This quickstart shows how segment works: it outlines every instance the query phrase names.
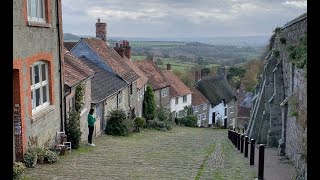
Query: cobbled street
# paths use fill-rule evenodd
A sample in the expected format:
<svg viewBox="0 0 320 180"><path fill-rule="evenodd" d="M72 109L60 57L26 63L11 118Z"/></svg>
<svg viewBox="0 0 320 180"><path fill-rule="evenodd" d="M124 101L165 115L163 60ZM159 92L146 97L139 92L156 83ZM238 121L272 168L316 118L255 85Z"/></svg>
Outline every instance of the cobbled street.
<svg viewBox="0 0 320 180"><path fill-rule="evenodd" d="M255 172L253 168L248 165L249 163L248 159L243 157L227 137L227 130L220 129L177 127L173 127L173 129L165 132L153 130L143 130L142 132L133 134L128 137L115 137L103 134L93 139L97 147L91 147L84 144L79 150L73 150L71 154L61 156L58 162L53 164L37 165L37 168L28 168L23 176L25 180L30 179L34 180L59 179L69 180L77 179L104 180L121 179L119 180L144 179L148 180L155 179L168 179L172 180L177 179L187 180L198 179L204 180L208 179L243 180L252 180L255 176Z"/></svg>

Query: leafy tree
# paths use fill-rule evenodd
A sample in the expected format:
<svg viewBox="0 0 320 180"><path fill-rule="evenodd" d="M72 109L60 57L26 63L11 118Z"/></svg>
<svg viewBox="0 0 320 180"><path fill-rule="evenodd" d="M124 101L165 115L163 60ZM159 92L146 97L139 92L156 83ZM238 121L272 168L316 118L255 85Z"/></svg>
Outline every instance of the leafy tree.
<svg viewBox="0 0 320 180"><path fill-rule="evenodd" d="M71 111L70 113L69 111L69 116L67 119L67 137L69 142L70 140L73 149L78 149L79 145L80 145L81 137L82 133L80 127L80 113L76 111Z"/></svg>
<svg viewBox="0 0 320 180"><path fill-rule="evenodd" d="M261 73L263 68L263 61L259 60L250 60L245 66L246 71L244 76L242 80L242 82L245 86L247 91L253 91L255 86L257 85L258 81L258 77Z"/></svg>
<svg viewBox="0 0 320 180"><path fill-rule="evenodd" d="M105 133L109 135L120 136L127 136L129 133L127 128L124 123L124 121L126 118L126 113L122 110L114 110L110 112L110 118L109 118L105 129Z"/></svg>
<svg viewBox="0 0 320 180"><path fill-rule="evenodd" d="M153 120L155 117L155 112L156 106L154 94L151 86L149 85L148 85L144 96L143 107L143 117L147 120Z"/></svg>

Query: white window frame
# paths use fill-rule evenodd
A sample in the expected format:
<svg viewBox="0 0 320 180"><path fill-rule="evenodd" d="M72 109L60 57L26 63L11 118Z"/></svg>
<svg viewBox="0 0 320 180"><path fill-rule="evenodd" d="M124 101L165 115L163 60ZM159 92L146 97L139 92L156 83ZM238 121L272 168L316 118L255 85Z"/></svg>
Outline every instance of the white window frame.
<svg viewBox="0 0 320 180"><path fill-rule="evenodd" d="M31 73L30 71L31 78L30 76L31 84L31 101L32 113L34 113L48 106L49 106L50 102L49 91L49 84L48 67L48 63L47 63L43 61L39 61L37 62L32 64L30 67ZM37 65L39 69L39 82L37 83L35 83L35 70L34 70ZM36 106L36 98L34 98L36 95L36 90L39 89L40 91L39 104L40 105ZM44 64L45 66L45 72L46 80L42 81L42 73L43 75L42 69L42 65ZM46 87L46 96L45 94L47 101L45 102L43 102L43 87Z"/></svg>
<svg viewBox="0 0 320 180"><path fill-rule="evenodd" d="M165 89L161 89L161 95L162 97L166 97L167 95L167 88L163 88Z"/></svg>
<svg viewBox="0 0 320 180"><path fill-rule="evenodd" d="M203 110L206 110L207 108L207 104L203 104Z"/></svg>
<svg viewBox="0 0 320 180"><path fill-rule="evenodd" d="M179 103L179 98L177 98L179 97L175 98L175 105L178 105Z"/></svg>
<svg viewBox="0 0 320 180"><path fill-rule="evenodd" d="M28 21L45 22L46 17L45 16L45 12L46 4L45 6L46 0L27 0L27 9ZM36 17L31 16L31 2L34 1L35 1L36 5ZM40 2L42 2L42 12L40 12L41 10L39 9L40 5ZM43 17L41 18L39 14L40 13L42 13Z"/></svg>
<svg viewBox="0 0 320 180"><path fill-rule="evenodd" d="M201 120L201 114L198 114L198 120Z"/></svg>
<svg viewBox="0 0 320 180"><path fill-rule="evenodd" d="M203 122L204 121L206 120L206 114L204 112L201 116L203 117L201 118Z"/></svg>
<svg viewBox="0 0 320 180"><path fill-rule="evenodd" d="M137 98L139 102L140 100L141 95L140 92L142 90L138 89Z"/></svg>
<svg viewBox="0 0 320 180"><path fill-rule="evenodd" d="M199 106L194 106L194 112L198 112L199 110Z"/></svg>
<svg viewBox="0 0 320 180"><path fill-rule="evenodd" d="M183 101L184 103L187 102L187 96L185 96L187 95L183 96Z"/></svg>

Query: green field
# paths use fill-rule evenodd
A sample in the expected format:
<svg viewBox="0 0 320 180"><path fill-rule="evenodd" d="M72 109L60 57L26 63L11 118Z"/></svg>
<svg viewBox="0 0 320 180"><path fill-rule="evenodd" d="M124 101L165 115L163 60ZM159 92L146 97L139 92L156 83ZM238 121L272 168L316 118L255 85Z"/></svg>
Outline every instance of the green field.
<svg viewBox="0 0 320 180"><path fill-rule="evenodd" d="M185 43L183 42L165 41L131 41L130 44L131 46L136 47L161 47L166 48L178 46L183 45L185 45Z"/></svg>

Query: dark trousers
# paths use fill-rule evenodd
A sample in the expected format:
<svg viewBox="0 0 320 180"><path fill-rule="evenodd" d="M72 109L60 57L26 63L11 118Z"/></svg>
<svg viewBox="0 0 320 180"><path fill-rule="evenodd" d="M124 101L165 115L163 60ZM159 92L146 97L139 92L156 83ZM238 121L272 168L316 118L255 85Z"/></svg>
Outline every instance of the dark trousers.
<svg viewBox="0 0 320 180"><path fill-rule="evenodd" d="M88 139L88 143L92 144L92 137L94 129L94 126L88 126L89 130Z"/></svg>

